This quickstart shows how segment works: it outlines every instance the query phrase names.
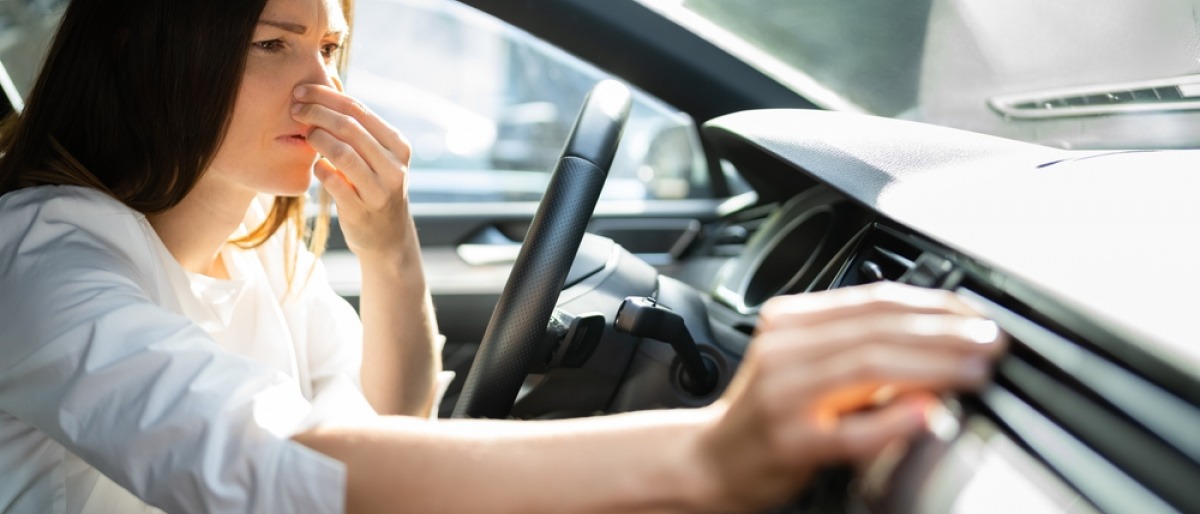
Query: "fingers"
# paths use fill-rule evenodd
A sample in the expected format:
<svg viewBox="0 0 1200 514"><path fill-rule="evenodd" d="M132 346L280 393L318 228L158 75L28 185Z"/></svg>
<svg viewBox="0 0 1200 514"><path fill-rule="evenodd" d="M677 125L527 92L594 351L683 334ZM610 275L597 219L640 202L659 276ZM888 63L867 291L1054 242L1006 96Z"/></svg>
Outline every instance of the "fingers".
<svg viewBox="0 0 1200 514"><path fill-rule="evenodd" d="M368 163L361 158L355 148L323 129L318 128L311 131L307 138L309 143L323 158L318 161L333 168L339 178L348 182L354 190L354 198L370 204L377 204L383 200L383 193L376 174ZM344 199L339 197L331 191L338 203L344 205ZM319 169L314 165L314 172Z"/></svg>
<svg viewBox="0 0 1200 514"><path fill-rule="evenodd" d="M313 127L308 136L309 143L316 149L340 167L362 177L377 180L404 167L405 163L380 144L355 118L338 112L323 105L298 103L293 110L295 119Z"/></svg>
<svg viewBox="0 0 1200 514"><path fill-rule="evenodd" d="M350 180L334 165L325 158L320 158L314 165L314 175L339 205L347 205L355 199L361 200L358 191Z"/></svg>
<svg viewBox="0 0 1200 514"><path fill-rule="evenodd" d="M407 143L397 131L372 113L356 100L332 88L319 85L303 85L296 88L295 95L298 101L293 108L293 118L313 127L307 137L309 144L331 162L355 188L358 197L366 206L376 208L383 206L398 194L403 196L405 187L405 176L411 151Z"/></svg>
<svg viewBox="0 0 1200 514"><path fill-rule="evenodd" d="M958 296L948 291L914 287L892 282L881 282L865 286L838 289L815 293L777 297L770 300L760 310L760 331L767 331L780 328L811 325L834 320L888 313L910 313L976 315Z"/></svg>
<svg viewBox="0 0 1200 514"><path fill-rule="evenodd" d="M980 387L990 378L991 362L1007 348L1007 336L992 322L977 317L952 294L893 284L794 297L775 302L769 314L773 322L760 331L742 367L755 378L743 377L741 395L753 394L767 417L779 423L797 422L799 416L819 425L836 426L844 416L868 407L879 407L911 392L965 390Z"/></svg>
<svg viewBox="0 0 1200 514"><path fill-rule="evenodd" d="M928 307L888 307L881 313L866 310L807 326L795 326L792 322L776 323L777 328L764 331L759 334L747 359L748 368L758 376L766 395L786 400L777 403L791 409L819 411L824 415L833 416L881 402L909 391L965 389L980 386L990 375L990 361L1005 351L1007 337L993 322L960 314L927 314ZM831 309L849 312L844 305L834 305Z"/></svg>
<svg viewBox="0 0 1200 514"><path fill-rule="evenodd" d="M833 398L825 408L845 410L864 406L878 388L889 386L892 394L923 388L934 390L977 386L987 377L989 362L1005 350L1006 337L993 322L978 318L954 294L894 284L847 289L780 299L767 308L752 354L747 356L756 372L767 380L778 381L782 397Z"/></svg>
<svg viewBox="0 0 1200 514"><path fill-rule="evenodd" d="M391 258L401 252L405 255L416 254L419 249L408 204L407 173L411 153L408 143L399 133L356 100L342 93L340 82L335 79L331 85L309 84L298 85L293 93L296 101L291 112L294 119L311 127L307 135L308 143L322 156L313 167L314 174L338 204L339 220L347 246L359 257L376 256Z"/></svg>
<svg viewBox="0 0 1200 514"><path fill-rule="evenodd" d="M840 460L863 461L879 454L888 446L897 441L909 439L919 434L926 426L926 413L929 403L928 397L915 396L901 399L879 409L856 413L842 417L834 429L825 435L819 450L828 454L828 458Z"/></svg>
<svg viewBox="0 0 1200 514"><path fill-rule="evenodd" d="M356 99L328 86L311 84L296 87L295 98L305 106L320 106L329 110L325 117L317 120L346 125L330 131L340 135L343 129L348 132L360 130L369 136L388 152L395 155L399 161L409 162L411 155L411 148L408 142L397 130L377 116ZM331 120L331 115L340 115L341 120Z"/></svg>
<svg viewBox="0 0 1200 514"><path fill-rule="evenodd" d="M984 384L990 377L990 362L983 355L932 353L904 345L882 345L878 347L860 347L858 351L840 353L818 362L810 373L782 375L776 379L783 382L779 388L792 391L810 400L808 408L821 417L836 417L852 411L885 403L898 396L915 391L934 391L974 389Z"/></svg>
<svg viewBox="0 0 1200 514"><path fill-rule="evenodd" d="M792 423L805 416L818 423L836 423L837 418L849 412L882 404L913 391L965 390L981 386L990 376L990 357L1003 349L1002 335L985 346L952 334L896 335L865 342L848 339L829 338L819 333L810 333L808 341L790 344L768 343L757 347L746 357L756 378L742 395L752 394L768 418L780 423Z"/></svg>
<svg viewBox="0 0 1200 514"><path fill-rule="evenodd" d="M799 363L815 363L836 354L849 353L869 355L878 350L894 347L907 347L923 354L942 354L964 357L975 355L983 357L994 357L1003 351L1006 337L993 322L974 317L952 314L926 314L918 313L892 313L852 316L810 326L781 328L760 333L755 342L756 360L766 373L785 372Z"/></svg>
<svg viewBox="0 0 1200 514"><path fill-rule="evenodd" d="M991 362L1005 351L1008 337L992 322L981 319L956 295L892 283L774 299L763 307L758 331L734 380L718 405L728 409L711 439L725 445L712 447L714 453L725 451L747 461L738 471L754 483L773 477L792 477L793 487L813 469L828 463L866 460L915 436L925 425L925 410L938 392L979 388L990 378Z"/></svg>

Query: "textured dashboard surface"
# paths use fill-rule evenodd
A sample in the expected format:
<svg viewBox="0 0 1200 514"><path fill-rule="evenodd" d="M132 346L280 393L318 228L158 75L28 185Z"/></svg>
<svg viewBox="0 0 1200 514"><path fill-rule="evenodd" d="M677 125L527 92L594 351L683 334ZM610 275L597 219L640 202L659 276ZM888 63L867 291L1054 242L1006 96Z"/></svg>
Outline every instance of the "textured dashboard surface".
<svg viewBox="0 0 1200 514"><path fill-rule="evenodd" d="M1200 188L1200 151L1098 153L1060 150L947 128L868 116L804 110L762 110L734 114L709 121L705 135L724 144L749 144L845 193L849 197L990 267L1030 284L1067 305L1109 323L1132 340L1155 341L1147 348L1196 376L1200 371L1200 325L1191 321L1200 308L1200 268L1182 263L1200 254L1200 239L1194 236L1200 223L1200 202L1194 201Z"/></svg>

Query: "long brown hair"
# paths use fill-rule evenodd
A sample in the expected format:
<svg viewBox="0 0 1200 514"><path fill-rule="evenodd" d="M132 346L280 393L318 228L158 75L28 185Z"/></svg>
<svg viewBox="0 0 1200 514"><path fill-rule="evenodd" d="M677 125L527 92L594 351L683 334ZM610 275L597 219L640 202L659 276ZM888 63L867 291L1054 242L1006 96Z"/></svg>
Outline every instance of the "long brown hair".
<svg viewBox="0 0 1200 514"><path fill-rule="evenodd" d="M70 2L24 110L0 123L0 194L37 185L73 185L98 189L144 214L161 212L178 204L189 193L213 159L228 129L245 66L248 48L266 0L215 1L211 0L77 0ZM277 197L265 223L232 243L244 248L259 246L284 226L292 233L287 245L288 281L294 276L295 245L305 233L303 197ZM310 246L319 254L328 231L328 195L322 192L321 213L315 223ZM352 18L352 0L341 0L348 23ZM340 52L339 68L344 69L348 51Z"/></svg>

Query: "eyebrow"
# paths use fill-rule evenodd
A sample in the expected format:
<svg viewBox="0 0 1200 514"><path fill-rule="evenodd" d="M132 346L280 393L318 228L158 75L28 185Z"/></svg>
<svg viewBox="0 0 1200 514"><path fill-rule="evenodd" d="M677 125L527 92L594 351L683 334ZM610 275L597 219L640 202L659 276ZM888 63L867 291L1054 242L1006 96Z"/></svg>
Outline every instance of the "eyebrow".
<svg viewBox="0 0 1200 514"><path fill-rule="evenodd" d="M307 27L303 25L294 23L264 19L257 22L261 25L266 25L278 28L296 34L303 34L307 32Z"/></svg>
<svg viewBox="0 0 1200 514"><path fill-rule="evenodd" d="M296 34L304 35L309 30L305 25L294 23L267 19L263 19L258 22L261 25L266 25L274 27ZM340 30L331 30L324 35L327 36L341 36L344 32Z"/></svg>

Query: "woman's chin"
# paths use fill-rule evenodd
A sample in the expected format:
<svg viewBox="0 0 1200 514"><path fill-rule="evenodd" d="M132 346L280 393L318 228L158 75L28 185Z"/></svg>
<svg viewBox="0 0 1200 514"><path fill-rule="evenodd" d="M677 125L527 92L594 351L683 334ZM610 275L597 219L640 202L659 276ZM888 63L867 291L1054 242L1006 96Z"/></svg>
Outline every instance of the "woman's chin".
<svg viewBox="0 0 1200 514"><path fill-rule="evenodd" d="M261 189L259 192L276 196L291 197L295 197L302 196L307 193L313 179L313 177L310 171L306 171L303 175L289 172L287 176L283 177L266 187Z"/></svg>
<svg viewBox="0 0 1200 514"><path fill-rule="evenodd" d="M294 196L298 197L304 195L308 192L310 181L306 181L284 188L285 189L276 195L278 196Z"/></svg>

